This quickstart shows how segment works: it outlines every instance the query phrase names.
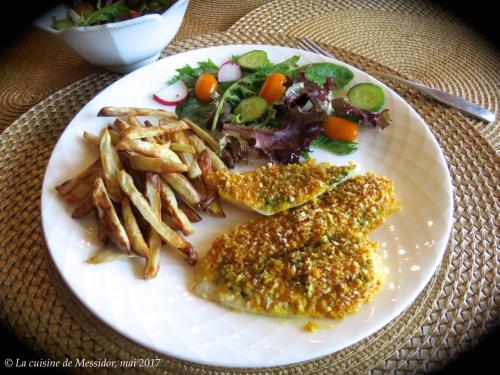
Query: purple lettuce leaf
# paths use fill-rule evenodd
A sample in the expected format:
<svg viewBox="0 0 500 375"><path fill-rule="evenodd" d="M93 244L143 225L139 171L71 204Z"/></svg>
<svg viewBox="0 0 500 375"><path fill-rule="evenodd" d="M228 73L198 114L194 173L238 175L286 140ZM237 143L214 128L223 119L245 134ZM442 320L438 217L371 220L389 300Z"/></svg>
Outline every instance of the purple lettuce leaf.
<svg viewBox="0 0 500 375"><path fill-rule="evenodd" d="M294 79L290 79L285 83L286 89L282 105L278 106L278 111L284 112L291 107L301 107L303 111L306 111L306 106L308 112L325 112L329 114L331 113L332 92L335 87L335 83L328 77L323 85L320 85L306 78L305 74L302 72Z"/></svg>
<svg viewBox="0 0 500 375"><path fill-rule="evenodd" d="M392 121L390 114L389 109L386 109L380 112L373 112L365 110L359 108L354 106L345 99L343 98L333 99L333 110L336 116L347 118L351 118L361 126L371 125L374 127L379 127L383 129L390 125Z"/></svg>
<svg viewBox="0 0 500 375"><path fill-rule="evenodd" d="M298 108L290 108L280 119L280 123L278 127L273 129L265 128L256 128L232 124L224 124L224 130L236 132L242 137L248 141L251 146L261 151L268 159L271 163L291 163L298 162L302 152L307 152L312 141L322 131L322 124L325 120L327 116L324 112L303 112Z"/></svg>

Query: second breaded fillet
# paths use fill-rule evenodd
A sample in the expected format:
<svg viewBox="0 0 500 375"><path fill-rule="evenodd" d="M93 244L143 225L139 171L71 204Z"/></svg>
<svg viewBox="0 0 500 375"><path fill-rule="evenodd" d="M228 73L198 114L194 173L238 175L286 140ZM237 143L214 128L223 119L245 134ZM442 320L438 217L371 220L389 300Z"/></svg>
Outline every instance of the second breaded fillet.
<svg viewBox="0 0 500 375"><path fill-rule="evenodd" d="M221 198L240 207L256 211L264 215L272 215L306 203L326 192L330 191L353 175L357 167L353 162L345 166L334 166L328 163L318 163L312 159L300 164L289 164L285 165L275 164L269 164L244 173L221 171L216 172L209 175L209 182L216 187Z"/></svg>
<svg viewBox="0 0 500 375"><path fill-rule="evenodd" d="M202 297L214 300L224 305L248 312L278 316L297 316L341 318L350 313L357 311L362 304L372 299L381 286L382 274L381 259L377 252L377 245L363 238L345 236L286 252L277 256L270 257L264 252L250 262L244 262L244 268L230 261L212 277L206 277L196 285L196 293Z"/></svg>
<svg viewBox="0 0 500 375"><path fill-rule="evenodd" d="M234 228L231 232L217 238L197 269L194 291L200 296L240 310L277 316L300 316L340 318L359 309L364 302L369 301L380 288L382 275L380 258L377 252L377 245L365 238L368 233L383 223L386 217L397 209L398 205L394 198L394 187L391 180L371 174L350 179L317 200L295 209Z"/></svg>

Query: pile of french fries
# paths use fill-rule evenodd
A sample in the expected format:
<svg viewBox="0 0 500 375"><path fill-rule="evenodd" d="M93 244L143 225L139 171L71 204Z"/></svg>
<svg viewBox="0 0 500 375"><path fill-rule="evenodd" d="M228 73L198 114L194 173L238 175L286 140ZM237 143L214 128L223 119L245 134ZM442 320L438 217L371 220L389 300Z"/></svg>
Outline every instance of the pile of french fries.
<svg viewBox="0 0 500 375"><path fill-rule="evenodd" d="M112 126L105 128L99 136L86 132L82 135L85 140L99 149L99 157L80 174L56 187L66 202L76 205L72 213L73 218L83 217L94 212L98 220L98 237L103 247L88 259L88 263L97 264L132 257L145 258L144 279L154 278L159 270L160 249L164 243L176 250L191 264L196 264L198 254L184 237L194 233L192 223L202 220L199 211L205 211L219 217L225 217L216 189L207 183L207 176L213 171L228 169L219 156L221 150L218 142L205 130L186 118L179 119L176 114L160 109L117 107L103 107L97 116L117 117ZM158 119L158 126L147 120L139 121L140 115Z"/></svg>

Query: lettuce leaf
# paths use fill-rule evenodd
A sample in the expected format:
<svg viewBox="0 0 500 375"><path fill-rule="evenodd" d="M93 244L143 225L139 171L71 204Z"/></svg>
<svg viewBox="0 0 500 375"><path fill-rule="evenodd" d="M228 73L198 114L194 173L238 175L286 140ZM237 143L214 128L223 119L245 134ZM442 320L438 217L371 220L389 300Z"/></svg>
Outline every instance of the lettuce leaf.
<svg viewBox="0 0 500 375"><path fill-rule="evenodd" d="M323 133L321 133L312 141L311 146L317 147L331 152L338 155L347 155L357 151L358 147L357 142L349 141L334 140L330 138Z"/></svg>
<svg viewBox="0 0 500 375"><path fill-rule="evenodd" d="M218 66L211 60L209 59L205 61L198 62L198 65L195 69L188 64L180 68L176 69L177 74L167 81L168 84L172 84L178 81L178 80L182 80L189 88L193 88L198 78L201 74L206 73L217 74L218 70Z"/></svg>
<svg viewBox="0 0 500 375"><path fill-rule="evenodd" d="M386 109L380 112L372 112L355 107L344 98L337 98L332 101L332 103L335 115L341 117L348 119L351 121L356 122L361 126L369 125L383 129L390 125L392 121L389 109Z"/></svg>
<svg viewBox="0 0 500 375"><path fill-rule="evenodd" d="M352 80L354 76L353 72L349 69L343 66L331 63L313 63L298 68L296 72L298 73L303 72L308 80L312 81L320 85L325 84L326 80L329 78L334 82L335 86L335 90L339 90L348 84Z"/></svg>
<svg viewBox="0 0 500 375"><path fill-rule="evenodd" d="M118 2L102 7L87 15L81 17L78 23L75 24L78 26L88 26L93 25L97 23L104 22L108 22L122 20L130 17L130 11L126 4L122 1L118 1Z"/></svg>
<svg viewBox="0 0 500 375"><path fill-rule="evenodd" d="M180 104L176 106L175 112L180 118L185 117L190 119L197 124L204 126L206 125L211 115L215 109L215 104L212 102L202 102L197 100L194 96L190 95L187 100Z"/></svg>

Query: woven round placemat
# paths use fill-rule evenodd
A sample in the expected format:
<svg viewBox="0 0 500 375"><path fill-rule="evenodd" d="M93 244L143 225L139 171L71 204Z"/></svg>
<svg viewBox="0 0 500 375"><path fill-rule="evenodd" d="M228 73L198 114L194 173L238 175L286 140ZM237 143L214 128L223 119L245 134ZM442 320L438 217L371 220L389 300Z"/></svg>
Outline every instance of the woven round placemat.
<svg viewBox="0 0 500 375"><path fill-rule="evenodd" d="M310 373L384 373L391 369L428 372L441 366L458 352L474 344L482 334L498 323L499 295L498 234L498 156L478 131L452 109L444 107L405 87L388 83L419 112L436 136L449 163L455 194L454 224L449 244L440 267L419 297L399 316L381 330L352 346L328 356L296 365L265 369L225 369L203 366L150 352L113 331L81 305L64 284L52 264L43 240L39 211L40 189L45 168L55 143L69 121L88 100L119 77L110 73L92 75L54 94L27 112L0 136L0 165L2 176L0 183L0 287L2 298L0 318L21 339L41 354L57 360L84 358L90 360L117 360L139 358L162 358L157 368L129 368L130 373L214 374L247 373L291 374ZM288 36L226 33L195 37L172 45L165 51L165 55L212 45L243 43L258 43L295 46L298 40ZM363 70L374 69L391 72L386 66L343 49L329 48L341 59ZM101 368L102 372L120 373L124 370L113 368ZM91 368L71 368L76 372L93 372Z"/></svg>
<svg viewBox="0 0 500 375"><path fill-rule="evenodd" d="M418 82L462 96L495 112L499 112L500 88L500 52L480 34L469 27L461 20L428 1L398 0L367 1L359 0L333 1L325 0L274 0L248 14L231 27L229 31L282 33L298 37L307 36L330 45L349 50L360 55L379 62ZM500 151L500 122L497 115L497 120L490 124L465 117Z"/></svg>
<svg viewBox="0 0 500 375"><path fill-rule="evenodd" d="M226 0L222 1L218 0L190 0L184 21L173 42L178 41L194 36L225 31L245 15L268 2L270 0Z"/></svg>

